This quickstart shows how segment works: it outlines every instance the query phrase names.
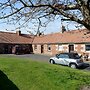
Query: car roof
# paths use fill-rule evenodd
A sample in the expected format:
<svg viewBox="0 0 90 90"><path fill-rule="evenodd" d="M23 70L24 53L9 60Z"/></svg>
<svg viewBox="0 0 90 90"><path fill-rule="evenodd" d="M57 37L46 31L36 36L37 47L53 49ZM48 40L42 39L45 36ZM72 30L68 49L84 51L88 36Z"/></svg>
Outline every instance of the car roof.
<svg viewBox="0 0 90 90"><path fill-rule="evenodd" d="M66 52L65 53L61 53L59 54L64 54L65 56L65 54L71 57L76 56L74 55L78 55L78 53L69 52L71 53Z"/></svg>
<svg viewBox="0 0 90 90"><path fill-rule="evenodd" d="M62 53L58 53L61 54L77 54L79 53L71 52L66 52Z"/></svg>

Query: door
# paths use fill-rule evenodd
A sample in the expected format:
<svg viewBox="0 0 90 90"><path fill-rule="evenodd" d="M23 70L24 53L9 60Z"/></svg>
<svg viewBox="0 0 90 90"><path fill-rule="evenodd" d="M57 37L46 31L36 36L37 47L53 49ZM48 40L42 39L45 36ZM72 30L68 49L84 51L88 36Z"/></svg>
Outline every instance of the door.
<svg viewBox="0 0 90 90"><path fill-rule="evenodd" d="M41 53L44 53L44 45L41 45Z"/></svg>
<svg viewBox="0 0 90 90"><path fill-rule="evenodd" d="M74 45L69 45L69 52L73 52L74 50Z"/></svg>
<svg viewBox="0 0 90 90"><path fill-rule="evenodd" d="M56 59L55 62L55 63L65 65L69 64L67 62L67 61L69 58L70 57L66 54L59 54Z"/></svg>

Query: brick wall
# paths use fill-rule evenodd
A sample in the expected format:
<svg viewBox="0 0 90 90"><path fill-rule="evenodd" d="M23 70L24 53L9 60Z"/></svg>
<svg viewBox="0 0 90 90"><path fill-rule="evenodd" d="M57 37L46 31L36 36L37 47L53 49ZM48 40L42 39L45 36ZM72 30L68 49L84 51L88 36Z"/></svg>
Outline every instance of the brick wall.
<svg viewBox="0 0 90 90"><path fill-rule="evenodd" d="M74 44L74 50L79 53L82 54L85 52L85 44Z"/></svg>
<svg viewBox="0 0 90 90"><path fill-rule="evenodd" d="M48 44L45 44L43 45L44 49L43 47L43 53L42 54L50 55L54 55L61 52L69 52L69 44L61 44L63 45L55 44L49 44L51 46L51 50L48 50ZM90 54L90 52L86 52L85 49L85 44L73 44L74 46L74 51L80 53L81 54L86 53ZM41 54L41 45L37 45L37 49L35 51L34 46L33 44L33 52L36 53Z"/></svg>
<svg viewBox="0 0 90 90"><path fill-rule="evenodd" d="M36 44L37 47L36 50L34 45L32 45L33 49L33 53L34 53L38 54L37 53L41 54L41 45L38 45Z"/></svg>
<svg viewBox="0 0 90 90"><path fill-rule="evenodd" d="M53 55L57 53L56 48L57 47L53 44L49 44L51 48L51 50L48 50L48 44L44 44L43 47L44 47L43 50L44 50L42 54L41 51L41 45L37 45L37 49L34 49L34 44L33 47L33 53L40 54Z"/></svg>

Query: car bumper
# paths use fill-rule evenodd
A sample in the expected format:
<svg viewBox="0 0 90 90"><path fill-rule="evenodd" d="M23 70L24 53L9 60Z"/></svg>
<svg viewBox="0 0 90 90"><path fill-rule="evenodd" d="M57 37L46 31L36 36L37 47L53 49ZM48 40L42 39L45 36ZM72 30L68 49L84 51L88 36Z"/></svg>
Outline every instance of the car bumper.
<svg viewBox="0 0 90 90"><path fill-rule="evenodd" d="M86 63L79 63L77 66L77 68L85 68L90 66L90 64Z"/></svg>

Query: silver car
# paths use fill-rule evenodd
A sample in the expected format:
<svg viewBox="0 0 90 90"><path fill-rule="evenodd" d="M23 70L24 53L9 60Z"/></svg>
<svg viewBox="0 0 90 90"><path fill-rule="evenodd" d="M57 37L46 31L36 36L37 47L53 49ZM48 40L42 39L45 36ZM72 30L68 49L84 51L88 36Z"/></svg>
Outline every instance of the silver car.
<svg viewBox="0 0 90 90"><path fill-rule="evenodd" d="M59 53L61 54L56 54L56 56L55 57L51 57L49 61L51 64L56 64L54 63L59 64L66 65L72 68L76 68L85 66L88 67L90 65L88 64L83 62L82 58L76 53Z"/></svg>

